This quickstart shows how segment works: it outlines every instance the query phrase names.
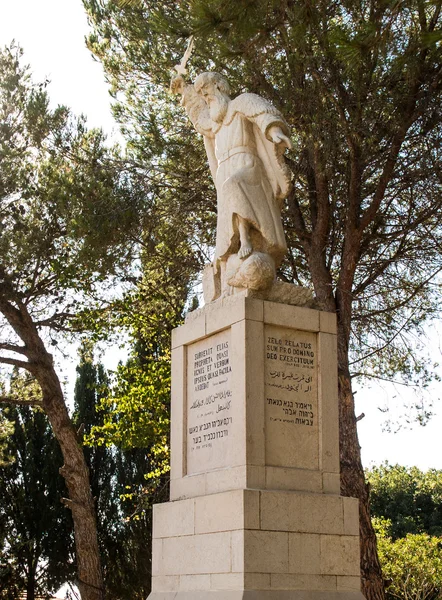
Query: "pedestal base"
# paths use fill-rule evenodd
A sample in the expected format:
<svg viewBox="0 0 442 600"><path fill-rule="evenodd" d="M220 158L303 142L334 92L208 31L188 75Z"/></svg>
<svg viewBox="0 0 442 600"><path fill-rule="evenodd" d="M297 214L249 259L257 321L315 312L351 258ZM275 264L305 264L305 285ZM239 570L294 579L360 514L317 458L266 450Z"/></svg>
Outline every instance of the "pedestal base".
<svg viewBox="0 0 442 600"><path fill-rule="evenodd" d="M331 495L281 491L235 490L227 492L156 505L154 509L153 574L151 600L210 600L278 600L363 600L360 590L359 557L358 500Z"/></svg>
<svg viewBox="0 0 442 600"><path fill-rule="evenodd" d="M250 590L246 591L201 591L179 592L154 592L149 596L149 600L365 600L361 592L332 592L288 590L282 591L265 591Z"/></svg>
<svg viewBox="0 0 442 600"><path fill-rule="evenodd" d="M152 579L152 600L363 600L360 585L358 500L340 497L336 338L336 320L333 314L241 296L232 296L205 307L174 332L172 338L171 501L154 507Z"/></svg>

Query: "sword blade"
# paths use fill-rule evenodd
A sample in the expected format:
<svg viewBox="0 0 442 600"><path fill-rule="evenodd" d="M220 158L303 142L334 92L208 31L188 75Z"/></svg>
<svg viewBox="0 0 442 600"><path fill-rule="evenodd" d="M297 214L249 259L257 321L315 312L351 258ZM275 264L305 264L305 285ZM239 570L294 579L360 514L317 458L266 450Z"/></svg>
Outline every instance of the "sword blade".
<svg viewBox="0 0 442 600"><path fill-rule="evenodd" d="M187 73L186 65L191 55L194 45L194 37L193 35L189 38L186 50L183 56L179 65L175 65L174 68L178 74L183 75Z"/></svg>

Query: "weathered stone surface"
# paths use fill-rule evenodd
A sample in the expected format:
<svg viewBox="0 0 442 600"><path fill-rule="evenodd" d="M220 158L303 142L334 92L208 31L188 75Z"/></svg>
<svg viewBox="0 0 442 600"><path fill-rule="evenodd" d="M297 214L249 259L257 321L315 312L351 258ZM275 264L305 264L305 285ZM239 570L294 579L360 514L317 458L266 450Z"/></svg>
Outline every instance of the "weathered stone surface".
<svg viewBox="0 0 442 600"><path fill-rule="evenodd" d="M206 333L206 321L204 313L203 312L195 314L193 318L180 327L176 328L172 331L172 349L189 344L205 337Z"/></svg>
<svg viewBox="0 0 442 600"><path fill-rule="evenodd" d="M242 589L244 582L244 578L242 573L231 573L227 574L211 574L210 590L235 590Z"/></svg>
<svg viewBox="0 0 442 600"><path fill-rule="evenodd" d="M275 282L263 299L280 304L284 304L305 307L314 307L314 299L312 291L310 289L277 280Z"/></svg>
<svg viewBox="0 0 442 600"><path fill-rule="evenodd" d="M181 575L179 582L179 589L184 591L191 590L193 591L210 589L211 583L211 575L207 574L202 575Z"/></svg>
<svg viewBox="0 0 442 600"><path fill-rule="evenodd" d="M305 469L273 467L269 466L265 468L266 480L265 488L271 490L285 490L287 489L303 491L320 492L324 491L321 473L318 471Z"/></svg>
<svg viewBox="0 0 442 600"><path fill-rule="evenodd" d="M264 301L264 323L271 325L275 325L293 329L312 332L316 332L320 331L320 311L307 308L287 305L269 301Z"/></svg>
<svg viewBox="0 0 442 600"><path fill-rule="evenodd" d="M212 263L210 263L205 265L202 276L203 293L204 299L207 304L210 303L220 297L221 293L221 285L220 278L215 276L214 268Z"/></svg>
<svg viewBox="0 0 442 600"><path fill-rule="evenodd" d="M166 575L198 575L216 573L226 573L231 572L231 556L230 531L212 534L176 537L172 538L163 538L162 557L159 574Z"/></svg>
<svg viewBox="0 0 442 600"><path fill-rule="evenodd" d="M218 309L222 306L235 303L238 298L247 298L251 300L262 301L267 301L278 304L308 308L315 308L315 300L312 292L310 289L276 280L270 288L261 291L252 289L241 289L237 288L231 296L219 297L213 301L209 299L214 294L213 271L213 266L210 264L205 267L202 280L204 293L205 305L200 308L186 314L186 324L191 322L203 314L210 314ZM320 313L324 316L322 320L323 331L331 333L336 333L336 327L334 314L329 313Z"/></svg>
<svg viewBox="0 0 442 600"><path fill-rule="evenodd" d="M172 502L154 505L153 528L153 538L173 537L187 535L193 535L195 532L195 501L193 499L177 502Z"/></svg>
<svg viewBox="0 0 442 600"><path fill-rule="evenodd" d="M318 384L318 394L321 399L319 406L319 415L321 435L320 438L320 468L323 472L339 474L339 443L338 384L336 358L337 352L336 345L337 343L335 335L320 332L318 336L318 357L319 361Z"/></svg>
<svg viewBox="0 0 442 600"><path fill-rule="evenodd" d="M237 254L230 256L227 261L226 270L226 280L228 285L237 288L249 289L255 291L270 290L274 284L276 273L274 261L270 255L260 252L254 252L245 259L239 258Z"/></svg>
<svg viewBox="0 0 442 600"><path fill-rule="evenodd" d="M344 591L353 591L360 592L361 588L361 582L360 577L342 576L337 576L337 589Z"/></svg>
<svg viewBox="0 0 442 600"><path fill-rule="evenodd" d="M268 572L273 573L288 573L288 538L289 536L287 532L254 530L245 530L244 535L244 572L264 573Z"/></svg>
<svg viewBox="0 0 442 600"><path fill-rule="evenodd" d="M336 317L334 313L324 312L326 311L320 311L320 332L328 333L336 335L337 333L337 328Z"/></svg>
<svg viewBox="0 0 442 600"><path fill-rule="evenodd" d="M359 501L355 498L343 497L344 519L344 532L346 535L359 536Z"/></svg>
<svg viewBox="0 0 442 600"><path fill-rule="evenodd" d="M207 325L204 330L205 334L214 333L236 322L246 319L263 321L263 302L261 298L256 297L247 290L244 290L232 295L220 298L213 302L186 314L185 323L186 326L204 317Z"/></svg>
<svg viewBox="0 0 442 600"><path fill-rule="evenodd" d="M313 470L319 470L319 445L318 378L317 337L314 333L265 324L264 330L266 350L265 373L266 392L265 401L266 460L268 466L288 467Z"/></svg>
<svg viewBox="0 0 442 600"><path fill-rule="evenodd" d="M174 336L172 403L172 448L171 497L174 501L155 508L153 571L153 590L150 600L360 600L358 502L353 499L340 497L335 316L323 317L318 311L252 298L248 290L213 302L195 315L195 330L192 334L193 319L188 320L184 333ZM229 434L217 437L216 432L225 428Z"/></svg>
<svg viewBox="0 0 442 600"><path fill-rule="evenodd" d="M209 533L223 531L232 531L238 529L257 529L260 527L259 522L259 492L248 490L236 490L234 491L195 498L195 533Z"/></svg>
<svg viewBox="0 0 442 600"><path fill-rule="evenodd" d="M184 448L182 453L172 450L171 496L172 500L248 487L271 489L286 489L333 494L339 492L339 454L337 412L336 335L321 330L333 330L334 314L324 321L319 311L260 300L238 294L215 301L197 312L196 343L189 334L193 321L186 323L186 344L173 349L172 421L172 448ZM221 361L228 359L231 372L227 373L220 387L214 373L218 355ZM221 410L231 400L231 404L221 420ZM229 346L218 353L218 347L224 344ZM230 394L229 398L219 398L220 394ZM221 357L227 351L228 357Z"/></svg>
<svg viewBox="0 0 442 600"><path fill-rule="evenodd" d="M358 536L337 536L325 535L321 537L321 573L326 574L344 576L360 576L360 549Z"/></svg>
<svg viewBox="0 0 442 600"><path fill-rule="evenodd" d="M152 576L152 591L154 592L158 591L163 592L170 592L178 590L180 586L180 576Z"/></svg>
<svg viewBox="0 0 442 600"><path fill-rule="evenodd" d="M344 534L344 516L342 498L337 496L318 494L305 494L296 492L276 491L261 491L261 528L268 530L285 531L336 535Z"/></svg>
<svg viewBox="0 0 442 600"><path fill-rule="evenodd" d="M360 591L328 591L314 590L310 591L300 590L279 590L274 588L270 590L251 590L239 591L219 590L180 592L154 592L149 596L149 600L364 600L364 597Z"/></svg>
<svg viewBox="0 0 442 600"><path fill-rule="evenodd" d="M297 533L289 533L289 572L301 575L317 575L321 573L320 564L320 535Z"/></svg>
<svg viewBox="0 0 442 600"><path fill-rule="evenodd" d="M337 589L336 582L336 577L332 576L301 574L285 574L281 576L273 575L271 577L271 589L288 590L309 590L309 592L324 590L333 592Z"/></svg>
<svg viewBox="0 0 442 600"><path fill-rule="evenodd" d="M281 263L287 249L281 219L281 206L291 187L291 178L283 157L284 149L291 147L287 123L277 109L267 101L254 94L242 94L232 101L229 96L229 84L222 75L215 73L203 73L197 77L194 85L186 84L181 73L172 79L171 92L182 95L181 103L185 108L196 130L204 136L206 149L213 179L217 188L218 210L216 244L213 270L206 269L206 281L204 286L206 301L211 302L220 295L229 295L237 289L261 290L270 288L275 278L275 270Z"/></svg>
<svg viewBox="0 0 442 600"><path fill-rule="evenodd" d="M340 494L340 473L330 473L324 472L322 475L323 482L322 489L324 493L331 494Z"/></svg>

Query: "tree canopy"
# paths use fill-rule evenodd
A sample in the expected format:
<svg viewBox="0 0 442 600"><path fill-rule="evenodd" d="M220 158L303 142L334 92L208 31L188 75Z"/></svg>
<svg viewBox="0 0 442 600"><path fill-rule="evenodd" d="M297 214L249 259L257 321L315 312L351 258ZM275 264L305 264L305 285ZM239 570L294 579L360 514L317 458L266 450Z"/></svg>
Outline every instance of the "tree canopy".
<svg viewBox="0 0 442 600"><path fill-rule="evenodd" d="M66 321L88 305L97 306L94 290L122 268L127 268L130 251L129 231L133 231L142 198L130 184L117 150L105 146L103 133L98 130L87 130L84 119L73 117L65 106L50 109L46 84L33 84L29 69L20 65L22 50L13 46L4 50L0 57L1 130L0 135L1 169L0 173L1 229L0 241L2 298L18 296L36 315L36 324L55 329L67 328Z"/></svg>
<svg viewBox="0 0 442 600"><path fill-rule="evenodd" d="M59 471L63 461L58 442L54 438L47 418L40 408L12 405L0 409L0 413L13 423L13 433L8 437L7 450L10 460L0 468L0 483L2 491L0 503L0 594L2 598L14 600L26 591L28 600L56 591L66 581L72 580L74 576L74 564L72 532L72 518L60 501L66 494L66 488ZM29 376L24 376L27 382L15 372L11 383L13 391L23 383L30 385Z"/></svg>
<svg viewBox="0 0 442 600"><path fill-rule="evenodd" d="M137 178L137 168L123 160L117 148L107 147L101 130L87 130L84 118L74 118L66 107L51 108L45 84L34 83L28 67L22 66L22 50L14 44L0 51L0 363L27 370L39 384L30 394L21 389L18 397L13 390L0 400L16 404L25 403L41 406L46 413L62 451L64 462L61 472L66 482L69 497L62 499L73 515L76 556L77 582L84 600L101 600L104 595L96 530L96 519L87 466L65 403L62 386L50 350L58 344L60 332L80 332L94 325L98 314L103 316L100 326L106 319L106 310L116 295L121 296L136 274L132 268L142 220L140 215L148 197L145 178Z"/></svg>
<svg viewBox="0 0 442 600"><path fill-rule="evenodd" d="M389 600L437 600L440 596L442 585L442 565L441 550L442 546L440 538L423 533L417 534L408 534L404 537L394 540L389 536L390 526L390 520L375 520L375 524L378 534L378 545L380 558L386 583L386 595Z"/></svg>
<svg viewBox="0 0 442 600"><path fill-rule="evenodd" d="M287 159L293 173L293 189L285 205L284 224L290 250L279 274L284 280L312 286L322 309L337 312L340 401L342 492L361 499L362 567L365 594L370 598L382 598L380 570L376 565L373 534L368 513L368 499L359 452L350 377L359 375L426 381L431 369L410 335L438 311L441 230L439 215L441 207L440 147L441 119L441 1L418 0L374 2L367 0L305 2L301 0L228 2L205 0L176 2L84 0L93 30L88 41L89 48L102 61L116 102L115 112L140 163L155 164L163 176L151 189L158 203L167 199L169 209L187 225L176 230L190 245L196 259L205 259L207 246L213 243L215 196L202 146L180 110L166 94L172 67L180 61L188 35L195 35L195 49L190 68L190 78L205 70L218 70L228 77L235 94L250 90L271 100L285 116L293 132L293 148Z"/></svg>
<svg viewBox="0 0 442 600"><path fill-rule="evenodd" d="M84 2L94 28L88 47L102 60L116 100L115 113L125 128L131 147L146 164L159 161L167 180L176 192L173 201L177 214L184 215L190 210L213 232L214 191L201 160L198 167L194 158L202 149L180 111L166 95L171 69L178 62L188 36L195 34L195 49L190 68L193 75L205 69L219 69L227 75L236 93L248 90L267 96L284 113L293 131L294 151L288 156L295 182L285 216L285 229L289 239L290 252L281 274L291 281L313 286L324 308L335 309L342 284L353 306L351 328L352 370L358 374L398 377L425 376L422 363L411 351L407 334L436 310L437 289L435 276L440 272L440 233L438 215L440 196L440 62L441 54L440 7L438 2L374 3L362 1L306 4L302 2L222 2L203 0L195 2L116 3L103 1ZM214 241L199 229L196 233L199 244ZM345 260L352 262L350 275Z"/></svg>
<svg viewBox="0 0 442 600"><path fill-rule="evenodd" d="M407 467L385 463L367 470L367 477L370 487L370 503L378 540L379 555L386 584L386 590L388 599L433 600L439 599L442 588L442 545L441 541L442 527L441 495L442 489L442 471L433 469L424 472L416 467Z"/></svg>
<svg viewBox="0 0 442 600"><path fill-rule="evenodd" d="M437 537L442 537L442 472L433 468L425 472L415 467L408 467L385 464L367 470L367 477L370 487L370 503L373 516L389 520L388 535L394 540L404 537L408 534L419 534L424 533Z"/></svg>
<svg viewBox="0 0 442 600"><path fill-rule="evenodd" d="M140 509L138 500L146 483L145 474L151 469L148 448L135 448L128 441L123 449L117 445L89 442L92 430L106 428L106 423L109 418L110 410L105 400L111 393L110 378L102 364L94 362L92 345L84 341L80 353L80 362L77 368L77 379L75 389L74 423L82 432L85 456L89 470L92 493L95 499L99 545L101 557L106 598L118 600L144 600L150 591L151 579L151 514Z"/></svg>

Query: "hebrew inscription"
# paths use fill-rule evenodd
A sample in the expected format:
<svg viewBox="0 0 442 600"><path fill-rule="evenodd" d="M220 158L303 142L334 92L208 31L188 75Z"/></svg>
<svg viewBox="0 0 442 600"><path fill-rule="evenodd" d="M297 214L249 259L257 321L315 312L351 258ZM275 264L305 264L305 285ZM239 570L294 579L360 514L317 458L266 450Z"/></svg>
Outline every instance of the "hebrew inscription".
<svg viewBox="0 0 442 600"><path fill-rule="evenodd" d="M314 469L318 468L319 447L318 434L317 365L317 349L316 334L272 326L265 326L265 382L266 386L265 407L266 433L266 461L268 465Z"/></svg>
<svg viewBox="0 0 442 600"><path fill-rule="evenodd" d="M187 473L191 474L227 466L228 446L233 424L233 410L232 403L233 399L232 386L231 341L230 330L226 330L189 346L187 358Z"/></svg>

